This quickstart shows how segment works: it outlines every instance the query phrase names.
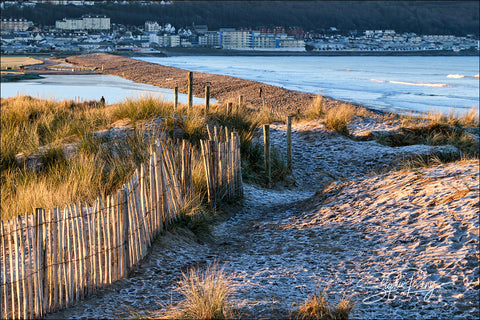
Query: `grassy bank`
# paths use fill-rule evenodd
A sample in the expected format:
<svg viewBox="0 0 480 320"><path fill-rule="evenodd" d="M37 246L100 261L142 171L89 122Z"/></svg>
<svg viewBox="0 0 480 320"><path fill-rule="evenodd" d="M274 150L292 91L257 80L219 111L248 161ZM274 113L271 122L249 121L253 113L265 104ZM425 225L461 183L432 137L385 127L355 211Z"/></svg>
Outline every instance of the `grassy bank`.
<svg viewBox="0 0 480 320"><path fill-rule="evenodd" d="M0 62L2 71L5 70L11 70L20 69L21 66L26 66L39 64L43 64L43 61L31 57L23 56L4 56L2 55L1 59L0 57Z"/></svg>
<svg viewBox="0 0 480 320"><path fill-rule="evenodd" d="M15 82L25 80L35 79L39 79L43 77L35 73L31 73L13 72L6 72L1 74L0 82Z"/></svg>
<svg viewBox="0 0 480 320"><path fill-rule="evenodd" d="M338 103L333 106L327 106L323 98L319 95L312 103L310 108L303 117L298 119L321 119L325 125L327 129L334 130L343 135L359 140L375 140L381 144L392 147L396 147L420 144L435 146L450 145L456 147L459 152L459 157L478 157L479 144L476 138L480 132L478 111L474 108L463 114L455 114L454 109L447 115L435 111L431 112L407 115L387 114L378 114L368 110L366 108L344 103ZM350 122L360 118L373 118L380 119L388 125L395 121L399 123L398 130L388 133L383 133L375 135L370 131L361 137L353 136L349 130Z"/></svg>
<svg viewBox="0 0 480 320"><path fill-rule="evenodd" d="M206 116L201 106L195 106L189 111L183 104L175 112L173 104L149 97L137 100L128 100L119 104L104 106L96 101L85 102L40 100L25 95L13 98L2 99L1 108L1 133L0 146L2 151L0 157L1 181L2 219L7 219L15 215L29 213L36 207L52 208L79 201L92 201L98 196L112 193L128 180L138 166L147 161L149 147L161 131L176 139L187 139L197 146L200 140L208 136L207 126L225 126L240 133L242 154L245 170L254 176L261 173L262 155L257 152L259 148L251 143L254 133L260 125L270 119L268 113L258 113L244 106L236 106L228 113L225 105L213 105ZM201 173L194 173L194 184L199 191L205 190L205 182ZM192 165L202 171L201 157L193 157L198 162ZM105 134L112 127L117 134Z"/></svg>

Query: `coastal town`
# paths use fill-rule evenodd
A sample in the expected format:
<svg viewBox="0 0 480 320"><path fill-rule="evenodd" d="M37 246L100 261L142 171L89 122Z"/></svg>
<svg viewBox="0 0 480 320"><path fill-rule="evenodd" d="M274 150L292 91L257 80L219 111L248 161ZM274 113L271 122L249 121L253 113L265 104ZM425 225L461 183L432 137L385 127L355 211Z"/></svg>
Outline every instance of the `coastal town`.
<svg viewBox="0 0 480 320"><path fill-rule="evenodd" d="M214 50L228 50L252 52L287 52L321 53L328 52L363 53L440 52L478 55L480 45L478 35L468 34L461 36L455 35L421 34L410 32L398 33L394 30L340 30L333 26L323 32L306 31L301 27L266 26L256 27L246 26L242 28L221 28L211 31L207 25L176 26L166 21L145 21L143 25L125 25L112 22L109 16L91 14L57 20L54 25L42 25L21 17L1 17L1 54L65 53L116 52L160 53L169 48L204 48ZM92 6L94 1L65 1L65 3L81 6ZM2 2L2 6L15 5L12 1ZM35 0L21 4L35 6Z"/></svg>

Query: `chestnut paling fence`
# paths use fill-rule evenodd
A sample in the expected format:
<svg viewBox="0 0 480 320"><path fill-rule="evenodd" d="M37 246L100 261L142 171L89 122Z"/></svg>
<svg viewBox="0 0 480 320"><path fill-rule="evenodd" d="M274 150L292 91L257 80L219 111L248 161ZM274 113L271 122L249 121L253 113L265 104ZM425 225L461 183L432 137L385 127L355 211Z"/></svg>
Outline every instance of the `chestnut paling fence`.
<svg viewBox="0 0 480 320"><path fill-rule="evenodd" d="M81 202L52 210L36 209L35 213L0 222L0 317L5 318L36 318L67 307L93 293L98 289L127 276L145 256L154 238L169 227L181 214L185 214L182 210L195 196L192 179L192 154L198 154L202 157L208 192L208 200L213 211L221 197L234 198L243 196L240 159L240 140L238 134L224 129L209 132L209 140L201 141L201 150L195 149L187 141L175 142L162 137L151 147L149 165L138 168L130 180L115 194L99 198L92 204Z"/></svg>

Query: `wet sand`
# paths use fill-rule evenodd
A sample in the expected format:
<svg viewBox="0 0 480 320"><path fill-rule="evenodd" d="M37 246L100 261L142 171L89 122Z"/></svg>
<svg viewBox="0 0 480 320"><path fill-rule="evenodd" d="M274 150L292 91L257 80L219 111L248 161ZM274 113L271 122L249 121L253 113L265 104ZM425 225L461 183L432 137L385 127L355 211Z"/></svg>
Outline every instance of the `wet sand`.
<svg viewBox="0 0 480 320"><path fill-rule="evenodd" d="M239 96L243 95L246 103L258 108L262 106L264 96L266 106L275 111L287 114L302 113L306 110L315 96L314 94L304 93L258 82L230 76L193 72L193 94L198 97L203 97L206 84L210 86L210 94L212 98L222 102L237 102ZM168 89L174 89L177 85L180 93L187 93L187 82L188 70L165 66L114 55L98 53L70 57L65 60L75 65L99 70L105 73L122 77L136 82L149 84ZM324 98L327 104L333 104L338 102L336 100ZM262 91L262 97L260 97L260 87Z"/></svg>

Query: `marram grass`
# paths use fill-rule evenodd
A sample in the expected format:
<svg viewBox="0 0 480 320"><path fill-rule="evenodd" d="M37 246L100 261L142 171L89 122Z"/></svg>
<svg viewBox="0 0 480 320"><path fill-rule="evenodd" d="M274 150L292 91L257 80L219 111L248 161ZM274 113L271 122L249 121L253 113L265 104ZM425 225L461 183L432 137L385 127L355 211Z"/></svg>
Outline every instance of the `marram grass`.
<svg viewBox="0 0 480 320"><path fill-rule="evenodd" d="M199 268L190 268L186 273L182 273L183 277L177 284L176 290L183 296L183 299L175 305L168 306L165 316L166 319L227 319L232 318L233 312L228 300L234 291L233 281L225 272L224 268L220 267L217 263L215 263L206 267L203 271Z"/></svg>
<svg viewBox="0 0 480 320"><path fill-rule="evenodd" d="M348 320L352 309L355 303L351 297L343 296L335 306L330 304L327 295L327 288L322 289L318 286L316 286L314 294L307 299L298 309L293 312L293 318L297 320Z"/></svg>
<svg viewBox="0 0 480 320"><path fill-rule="evenodd" d="M145 133L144 122L157 119L164 119L163 128L171 137L190 140L194 145L207 136L207 125L226 126L238 132L241 138L242 157L261 162L259 157L249 157L248 153L252 151L251 144L254 134L261 123L266 122L271 115L265 111L259 113L244 106L227 112L226 105L212 105L210 114L205 115L202 106L195 105L190 111L183 104L175 111L173 104L147 96L136 100L128 99L118 104L104 106L94 101L83 102L43 100L25 96L19 96L12 98L2 99L1 106L0 156L1 184L1 216L2 220L32 212L35 207L50 209L80 201L92 202L99 196L113 193L130 178L136 168L147 160L150 145L156 137ZM192 157L194 186L198 194L205 194L206 184L201 157ZM96 137L94 133L111 127L118 124L132 128L133 132L123 139L109 139ZM40 160L43 165L35 169L22 166L17 159L20 155L25 159L31 156ZM63 151L66 143L76 143L75 154L67 159ZM247 165L254 165L248 160Z"/></svg>

